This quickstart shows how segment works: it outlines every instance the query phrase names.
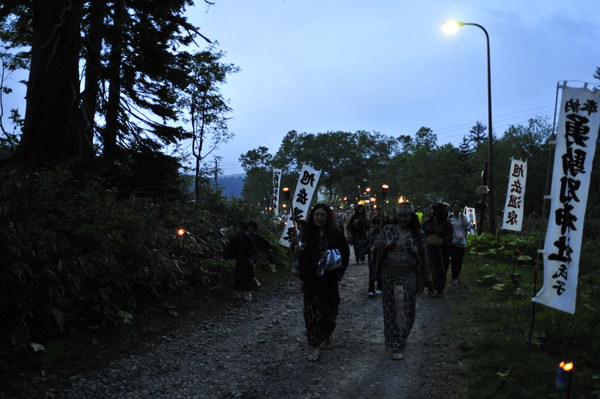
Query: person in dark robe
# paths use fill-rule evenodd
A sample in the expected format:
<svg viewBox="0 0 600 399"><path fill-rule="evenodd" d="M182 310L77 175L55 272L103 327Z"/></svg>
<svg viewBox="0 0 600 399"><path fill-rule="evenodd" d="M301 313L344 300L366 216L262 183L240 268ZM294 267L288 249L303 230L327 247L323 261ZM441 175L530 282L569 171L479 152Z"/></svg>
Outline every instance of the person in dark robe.
<svg viewBox="0 0 600 399"><path fill-rule="evenodd" d="M355 257L357 263L364 261L367 255L369 244L368 240L369 222L365 207L362 205L358 205L355 212L352 216L349 224L349 228L353 237Z"/></svg>
<svg viewBox="0 0 600 399"><path fill-rule="evenodd" d="M453 235L453 226L448 220L448 213L443 203L434 203L431 208L431 214L423 223L422 228L426 236L426 242L428 257L433 279L433 290L430 296L440 296L446 285L447 278L446 277L450 262L450 254Z"/></svg>
<svg viewBox="0 0 600 399"><path fill-rule="evenodd" d="M385 225L376 240L375 244L382 267L381 278L383 285L383 305L385 346L393 348L392 359L397 360L403 359L402 349L405 345L415 320L417 295L423 291L425 285L431 285L431 274L428 268L426 259L425 236L419 225L418 218L409 202L405 202L397 205L396 210L396 217L394 223Z"/></svg>
<svg viewBox="0 0 600 399"><path fill-rule="evenodd" d="M252 297L251 291L255 288L253 265L257 258L257 250L254 242L248 232L248 227L246 223L240 222L238 225L239 229L238 233L232 238L224 250L224 257L227 259L235 259L235 267L233 284L234 298L238 299L242 299L247 302L251 301Z"/></svg>
<svg viewBox="0 0 600 399"><path fill-rule="evenodd" d="M274 251L273 245L264 237L258 233L258 224L254 221L249 221L247 225L248 225L248 233L252 239L255 245L259 259L270 253ZM260 288L262 285L256 276L253 269L253 276L254 284L256 288Z"/></svg>
<svg viewBox="0 0 600 399"><path fill-rule="evenodd" d="M319 360L321 344L325 350L332 348L332 334L335 329L340 299L338 287L338 283L342 278L348 265L349 257L349 247L344 237L338 230L332 213L326 204L317 204L312 209L308 216L307 224L304 230L302 238L303 245L299 249L300 277L303 282L304 318L308 342L312 349L307 359L313 361ZM336 270L326 271L323 275L318 275L318 263L328 249L338 249L342 259L342 267Z"/></svg>

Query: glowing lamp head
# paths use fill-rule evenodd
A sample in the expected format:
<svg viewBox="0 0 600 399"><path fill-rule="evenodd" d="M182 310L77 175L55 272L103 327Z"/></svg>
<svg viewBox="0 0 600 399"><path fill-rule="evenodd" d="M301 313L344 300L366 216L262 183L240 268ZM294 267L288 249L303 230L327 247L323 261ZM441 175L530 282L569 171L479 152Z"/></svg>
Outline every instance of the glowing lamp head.
<svg viewBox="0 0 600 399"><path fill-rule="evenodd" d="M177 231L177 235L181 237L183 237L185 235L186 231L184 228L179 228Z"/></svg>
<svg viewBox="0 0 600 399"><path fill-rule="evenodd" d="M443 23L441 27L441 29L444 33L449 35L454 34L457 32L462 24L458 22L454 21L448 21L444 23Z"/></svg>
<svg viewBox="0 0 600 399"><path fill-rule="evenodd" d="M573 370L574 369L574 365L573 362L569 362L567 363L563 361L559 365L560 368L568 372Z"/></svg>

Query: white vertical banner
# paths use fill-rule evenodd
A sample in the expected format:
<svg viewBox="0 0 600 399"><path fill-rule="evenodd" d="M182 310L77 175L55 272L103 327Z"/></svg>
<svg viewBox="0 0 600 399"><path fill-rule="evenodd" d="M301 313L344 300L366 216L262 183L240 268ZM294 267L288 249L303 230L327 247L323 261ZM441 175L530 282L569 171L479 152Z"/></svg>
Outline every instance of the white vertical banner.
<svg viewBox="0 0 600 399"><path fill-rule="evenodd" d="M550 212L543 252L544 262L544 282L542 288L532 300L550 307L573 314L575 310L576 295L580 254L585 213L593 161L600 123L600 114L597 109L600 98L600 91L593 92L586 87L576 88L563 86L553 170Z"/></svg>
<svg viewBox="0 0 600 399"><path fill-rule="evenodd" d="M510 168L509 181L507 189L507 193L504 210L502 229L517 231L522 231L522 224L526 181L527 171L527 162L519 160L512 159Z"/></svg>
<svg viewBox="0 0 600 399"><path fill-rule="evenodd" d="M273 211L276 216L278 214L279 206L279 201L280 185L282 173L282 169L273 169L273 184L272 205Z"/></svg>
<svg viewBox="0 0 600 399"><path fill-rule="evenodd" d="M312 197L317 187L321 171L318 171L307 165L303 164L292 200L291 214L283 231L279 241L281 245L288 247L290 246L291 235L295 226L295 220L306 220Z"/></svg>
<svg viewBox="0 0 600 399"><path fill-rule="evenodd" d="M472 226L474 223L476 226L476 219L475 208L473 207L466 207L465 205L463 212L463 213L466 217L469 223L469 226ZM471 230L471 228L469 228L469 233Z"/></svg>

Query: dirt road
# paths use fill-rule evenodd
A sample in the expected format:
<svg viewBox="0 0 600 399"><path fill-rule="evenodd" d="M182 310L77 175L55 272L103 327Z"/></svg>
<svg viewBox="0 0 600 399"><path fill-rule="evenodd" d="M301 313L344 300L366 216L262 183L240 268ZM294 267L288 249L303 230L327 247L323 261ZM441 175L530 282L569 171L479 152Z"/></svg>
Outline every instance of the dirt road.
<svg viewBox="0 0 600 399"><path fill-rule="evenodd" d="M447 372L451 364L453 343L440 334L440 326L448 316L448 306L444 298L418 297L416 322L405 349L405 360L391 361L391 352L384 347L381 296L367 300L366 293L368 271L364 263L351 264L340 286L341 302L337 328L333 336L335 349L322 351L319 362L310 362L305 359L310 350L305 340L302 313L302 297L299 281L289 280L274 288L257 293L251 303L237 303L224 309L222 314L170 334L155 344L141 344L137 354L114 361L106 368L89 374L72 376L70 389L46 392L46 398L206 398L214 399L237 398L409 398L447 398L458 397Z"/></svg>

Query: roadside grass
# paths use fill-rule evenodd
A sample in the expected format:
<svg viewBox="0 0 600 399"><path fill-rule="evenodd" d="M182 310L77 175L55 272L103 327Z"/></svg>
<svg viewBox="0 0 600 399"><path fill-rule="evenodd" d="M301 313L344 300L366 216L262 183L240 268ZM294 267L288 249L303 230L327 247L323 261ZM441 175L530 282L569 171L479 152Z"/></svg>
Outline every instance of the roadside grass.
<svg viewBox="0 0 600 399"><path fill-rule="evenodd" d="M583 309L572 316L537 304L531 348L528 343L532 309L533 283L533 270L531 266L523 266L505 262L495 262L493 258L467 255L461 276L463 295L446 295L453 315L445 333L453 337L460 361L453 374L467 385L468 398L567 398L567 392L558 390L555 386L558 363L573 360L575 364L571 394L572 398L600 398L600 365L597 361L598 356L586 340L593 339L597 342L598 315L588 303L577 305Z"/></svg>

